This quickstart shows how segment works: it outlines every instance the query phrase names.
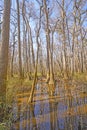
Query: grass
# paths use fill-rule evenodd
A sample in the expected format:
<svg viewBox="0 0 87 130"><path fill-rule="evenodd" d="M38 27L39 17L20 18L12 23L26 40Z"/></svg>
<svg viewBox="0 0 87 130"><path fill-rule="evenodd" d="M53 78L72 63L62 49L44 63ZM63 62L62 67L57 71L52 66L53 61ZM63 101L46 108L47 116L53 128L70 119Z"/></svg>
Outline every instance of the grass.
<svg viewBox="0 0 87 130"><path fill-rule="evenodd" d="M15 78L11 78L9 79L7 85L8 83L7 88L7 104L11 104L13 101L13 99L17 93L17 92L22 90L23 89L27 89L31 88L32 82L32 80L24 79L23 80L18 78L19 77L13 77Z"/></svg>
<svg viewBox="0 0 87 130"><path fill-rule="evenodd" d="M74 80L82 82L87 82L87 73L75 73L73 77Z"/></svg>
<svg viewBox="0 0 87 130"><path fill-rule="evenodd" d="M42 77L42 74L38 72L37 75L37 77ZM34 78L35 73L32 73L32 78Z"/></svg>

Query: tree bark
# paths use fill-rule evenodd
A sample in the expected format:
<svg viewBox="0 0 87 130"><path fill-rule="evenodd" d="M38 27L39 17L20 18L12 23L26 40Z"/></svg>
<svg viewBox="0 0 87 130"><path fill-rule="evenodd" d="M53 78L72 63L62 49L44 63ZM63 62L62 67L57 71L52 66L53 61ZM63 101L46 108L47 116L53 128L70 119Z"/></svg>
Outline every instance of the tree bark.
<svg viewBox="0 0 87 130"><path fill-rule="evenodd" d="M4 115L4 110L2 110L6 108L5 107L4 105L6 105L6 91L7 79L7 75L8 61L8 57L9 43L9 35L10 21L10 7L11 3L10 2L12 1L8 0L4 0L4 12L3 19L2 34L2 44L0 58L0 104L2 104L2 109L0 111L0 119L2 119Z"/></svg>
<svg viewBox="0 0 87 130"><path fill-rule="evenodd" d="M19 0L16 0L17 4L17 15L18 29L18 43L19 57L19 74L21 79L23 76L22 69L22 65L21 52L21 46L20 33L20 13L19 4Z"/></svg>
<svg viewBox="0 0 87 130"><path fill-rule="evenodd" d="M52 60L52 56L51 49L50 40L50 36L49 23L48 12L49 14L49 9L47 9L47 7L46 0L43 0L45 13L46 23L46 34L47 48L47 64L48 62L47 69L48 72L47 75L48 73L47 82L49 82L49 89L50 95L53 95L54 82L53 75Z"/></svg>

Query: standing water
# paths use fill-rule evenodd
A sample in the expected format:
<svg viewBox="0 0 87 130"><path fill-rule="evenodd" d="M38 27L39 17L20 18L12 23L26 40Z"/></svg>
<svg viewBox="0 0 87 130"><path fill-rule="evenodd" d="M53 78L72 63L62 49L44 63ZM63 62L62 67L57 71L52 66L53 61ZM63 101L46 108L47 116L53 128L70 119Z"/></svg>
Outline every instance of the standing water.
<svg viewBox="0 0 87 130"><path fill-rule="evenodd" d="M25 107L27 103L29 97L30 91L27 91L21 92L16 95L15 102L13 105L13 116L14 122L12 126L11 130L87 130L87 92L84 88L85 91L84 91L81 89L83 86L77 85L79 86L69 86L69 84L67 83L61 83L61 82L57 84L56 85L55 89L54 94L53 96L49 96L48 88L47 84L42 82L38 82L38 83L36 86L34 93L33 101L32 103L27 105L27 107ZM86 87L85 85L84 87L85 89ZM26 109L23 109L24 108Z"/></svg>

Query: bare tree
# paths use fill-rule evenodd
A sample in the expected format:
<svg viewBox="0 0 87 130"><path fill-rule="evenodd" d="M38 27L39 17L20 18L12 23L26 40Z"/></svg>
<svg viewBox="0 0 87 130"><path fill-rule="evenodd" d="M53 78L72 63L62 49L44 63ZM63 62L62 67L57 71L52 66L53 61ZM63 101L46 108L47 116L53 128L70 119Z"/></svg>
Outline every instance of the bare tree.
<svg viewBox="0 0 87 130"><path fill-rule="evenodd" d="M23 75L22 70L22 64L21 51L21 46L20 33L20 11L19 4L19 0L16 0L17 4L17 15L18 29L18 42L19 56L19 71L20 77L21 79Z"/></svg>
<svg viewBox="0 0 87 130"><path fill-rule="evenodd" d="M34 78L33 82L30 95L28 102L32 102L33 100L34 89L36 84L37 74L38 61L39 47L40 47L39 42L39 38L41 26L41 15L42 5L40 8L40 15L38 27L36 31L36 36L37 50L37 54L35 68Z"/></svg>
<svg viewBox="0 0 87 130"><path fill-rule="evenodd" d="M53 73L53 68L52 63L53 65L52 60L52 55L51 50L50 39L50 35L49 22L49 16L48 18L49 14L49 9L47 9L47 7L46 0L43 0L44 8L45 13L46 25L46 35L47 49L47 66L48 74L47 81L49 81L49 86L50 84L49 91L50 89L50 94L53 95L54 79L52 78L54 78Z"/></svg>

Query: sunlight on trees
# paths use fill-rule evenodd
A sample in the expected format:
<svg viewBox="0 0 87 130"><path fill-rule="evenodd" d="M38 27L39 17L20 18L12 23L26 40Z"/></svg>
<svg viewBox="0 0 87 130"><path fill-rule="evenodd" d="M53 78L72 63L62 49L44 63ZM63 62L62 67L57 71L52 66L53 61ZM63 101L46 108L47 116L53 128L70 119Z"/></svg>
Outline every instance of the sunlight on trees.
<svg viewBox="0 0 87 130"><path fill-rule="evenodd" d="M0 0L0 123L4 122L4 118L6 118L6 113L9 108L14 112L12 105L16 101L18 106L22 103L24 109L17 107L20 114L20 109L24 113L29 104L29 110L32 116L35 117L35 112L34 114L35 109L33 104L40 102L43 108L45 108L42 102L49 100L49 109L51 118L56 120L55 113L58 115L57 106L59 102L63 105L63 103L67 105L63 107L63 116L61 113L61 118L67 118L67 116L71 116L75 116L74 107L75 107L76 111L76 115L81 115L80 122L78 122L78 129L82 130L83 126L82 120L84 120L82 114L87 113L86 109L87 107L86 101L87 93L87 88L84 86L87 86L87 0L32 0ZM71 124L67 129L67 119L65 125L65 130L73 130L72 122L74 121L73 117L69 119ZM63 129L57 127L57 124L55 125L56 121L50 119L49 123L52 122L50 129L54 129L55 126L57 129ZM11 100L5 98L11 96ZM84 104L80 103L80 97ZM41 117L41 122L46 122L42 119ZM73 105L75 101L76 105L77 106L73 106ZM36 125L36 119L34 119L35 123ZM15 118L18 118L16 114ZM24 92L24 97L22 96ZM55 102L55 104L52 103Z"/></svg>

